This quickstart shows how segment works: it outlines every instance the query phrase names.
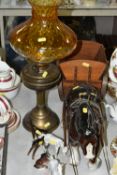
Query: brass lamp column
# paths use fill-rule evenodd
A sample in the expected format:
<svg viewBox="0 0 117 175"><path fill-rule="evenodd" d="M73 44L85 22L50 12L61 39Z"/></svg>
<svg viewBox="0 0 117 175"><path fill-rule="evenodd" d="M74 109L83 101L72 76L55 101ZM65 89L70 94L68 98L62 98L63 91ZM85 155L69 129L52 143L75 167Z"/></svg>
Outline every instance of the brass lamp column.
<svg viewBox="0 0 117 175"><path fill-rule="evenodd" d="M48 89L53 87L60 81L61 77L61 75L59 69L55 64L51 64L51 63L47 65L45 64L35 64L37 65L31 64L30 63L22 70L21 77L22 75L22 79L25 85L31 89L35 89L37 94L37 104L35 108L30 112L28 113L24 119L24 126L29 130L31 129L30 122L31 121L33 126L42 130L49 131L49 132L53 130L58 126L59 122L59 120L56 114L46 105L45 92Z"/></svg>
<svg viewBox="0 0 117 175"><path fill-rule="evenodd" d="M24 57L28 59L28 64L22 71L22 79L25 85L31 89L35 90L37 94L37 103L36 107L29 112L27 116L24 120L25 125L29 126L30 124L39 129L46 131L51 131L55 129L59 124L59 120L56 114L52 110L47 107L45 97L45 91L55 86L59 82L61 78L61 74L59 69L56 64L55 61L59 59L62 59L69 55L73 52L77 45L77 40L76 36L73 31L59 20L57 14L57 8L59 4L60 4L62 0L29 0L32 7L32 17L25 22L17 26L11 31L10 36L10 42L13 49L19 54Z"/></svg>

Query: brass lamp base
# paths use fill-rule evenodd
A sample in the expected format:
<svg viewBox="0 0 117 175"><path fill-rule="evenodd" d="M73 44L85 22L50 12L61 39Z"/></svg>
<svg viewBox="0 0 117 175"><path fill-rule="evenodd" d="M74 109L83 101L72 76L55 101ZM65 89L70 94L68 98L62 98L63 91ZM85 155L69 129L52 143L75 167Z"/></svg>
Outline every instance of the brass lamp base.
<svg viewBox="0 0 117 175"><path fill-rule="evenodd" d="M29 131L32 131L32 127L39 129L42 131L49 132L51 132L57 128L60 122L59 123L59 119L58 117L50 108L46 107L42 108L37 108L37 107L35 108L30 112L26 115L23 121L23 124L25 128Z"/></svg>
<svg viewBox="0 0 117 175"><path fill-rule="evenodd" d="M22 79L25 85L31 89L32 89L36 90L37 96L37 103L36 107L32 109L32 111L27 114L24 119L23 123L25 128L29 130L30 132L32 129L32 127L47 132L51 132L58 127L59 123L59 119L57 115L49 108L47 107L45 97L45 91L53 87L59 82L61 78L61 74L58 67L54 64L44 65L34 65L30 64L26 66L22 72Z"/></svg>

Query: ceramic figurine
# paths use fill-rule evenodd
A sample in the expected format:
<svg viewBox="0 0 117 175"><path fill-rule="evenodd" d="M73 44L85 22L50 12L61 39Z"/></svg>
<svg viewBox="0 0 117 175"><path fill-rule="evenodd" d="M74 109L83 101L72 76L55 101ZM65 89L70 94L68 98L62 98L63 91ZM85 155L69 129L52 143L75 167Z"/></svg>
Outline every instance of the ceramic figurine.
<svg viewBox="0 0 117 175"><path fill-rule="evenodd" d="M117 137L113 138L110 146L110 150L111 152L114 157L112 166L110 170L110 174L113 175L117 175Z"/></svg>
<svg viewBox="0 0 117 175"><path fill-rule="evenodd" d="M34 150L32 156L33 159L34 157L34 156L37 150L40 146L41 145L45 145L43 146L47 147L51 145L55 146L55 152L56 156L58 154L60 149L61 149L64 154L67 152L67 147L64 146L64 141L60 138L56 136L53 134L48 133L46 134L43 133L38 130L36 130L36 133L37 137L33 142L31 147L28 153L29 155L31 151Z"/></svg>
<svg viewBox="0 0 117 175"><path fill-rule="evenodd" d="M110 59L109 72L108 70L109 73L109 77L111 81L117 83L117 47L112 54L111 58Z"/></svg>
<svg viewBox="0 0 117 175"><path fill-rule="evenodd" d="M56 159L52 156L47 154L47 153L43 153L45 154L42 154L40 158L36 161L34 167L41 169L39 168L48 168L49 172L50 170L51 175L62 175L63 174L62 171L62 165L59 160Z"/></svg>
<svg viewBox="0 0 117 175"><path fill-rule="evenodd" d="M33 142L31 148L29 149L29 151L28 151L28 156L32 152L32 159L34 159L35 158L35 154L39 147L40 148L40 146L44 145L44 137L43 136L42 137L40 136L40 137L33 140ZM33 152L32 151L33 151Z"/></svg>
<svg viewBox="0 0 117 175"><path fill-rule="evenodd" d="M115 102L111 104L105 104L105 107L109 109L109 113L113 120L117 122L117 102Z"/></svg>
<svg viewBox="0 0 117 175"><path fill-rule="evenodd" d="M67 152L67 147L64 146L64 141L60 138L53 134L48 133L46 134L42 133L41 132L41 137L44 137L44 142L45 146L52 145L56 146L55 147L56 153L57 155L58 152L60 148L64 154L65 153ZM37 129L36 134L39 134L40 134ZM40 136L40 135L37 135L39 136Z"/></svg>
<svg viewBox="0 0 117 175"><path fill-rule="evenodd" d="M113 175L117 175L117 157L115 158L114 158L112 167L110 171L110 174Z"/></svg>
<svg viewBox="0 0 117 175"><path fill-rule="evenodd" d="M79 165L79 156L78 152L77 147L73 146L70 148L68 149L65 145L64 147L64 143L62 139L58 137L53 134L48 133L46 134L42 133L38 130L36 130L36 135L39 137L34 140L31 148L28 153L29 154L33 149L33 155L32 157L34 158L35 153L37 150L41 145L45 145L45 152L47 153L42 154L40 158L36 161L34 167L39 168L48 168L51 173L51 175L62 175L62 171L63 165L66 165L62 159L60 162L60 158L59 155L58 157L60 148L63 154L62 156L67 156L68 160L67 163L73 165ZM49 152L48 146L52 145L55 147L55 153L49 153ZM69 155L67 154L69 151Z"/></svg>
<svg viewBox="0 0 117 175"><path fill-rule="evenodd" d="M84 156L88 161L88 167L92 170L96 169L97 168L101 165L101 158L100 160L98 156L99 156L100 148L102 148L104 144L104 142L105 124L104 117L102 113L101 104L102 100L100 95L98 91L92 86L86 83L83 84L80 84L75 87L71 88L68 94L64 103L63 116L63 121L67 121L66 122L64 126L64 130L66 137L65 139L70 141L69 142L70 147L75 145L76 146L80 146L83 152Z"/></svg>
<svg viewBox="0 0 117 175"><path fill-rule="evenodd" d="M110 59L110 63L108 71L109 80L108 85L108 94L113 98L117 99L117 47L112 54L111 58Z"/></svg>
<svg viewBox="0 0 117 175"><path fill-rule="evenodd" d="M52 175L63 175L62 170L62 164L60 164L59 160L55 159L52 157L51 156L49 163L48 164L48 168L51 174Z"/></svg>
<svg viewBox="0 0 117 175"><path fill-rule="evenodd" d="M37 160L36 161L34 165L34 167L39 169L44 168L48 168L49 157L47 153L43 153L39 159Z"/></svg>

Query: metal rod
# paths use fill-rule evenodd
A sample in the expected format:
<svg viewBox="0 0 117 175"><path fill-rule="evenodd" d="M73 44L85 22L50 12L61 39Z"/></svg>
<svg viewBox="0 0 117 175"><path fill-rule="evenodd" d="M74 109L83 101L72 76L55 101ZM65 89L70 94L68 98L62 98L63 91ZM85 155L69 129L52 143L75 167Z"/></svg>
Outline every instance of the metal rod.
<svg viewBox="0 0 117 175"><path fill-rule="evenodd" d="M108 155L108 152L106 146L104 141L104 143L103 152L105 161L108 174L109 175L110 175L110 166L111 168L110 163Z"/></svg>
<svg viewBox="0 0 117 175"><path fill-rule="evenodd" d="M79 175L78 169L77 166L74 165L75 160L75 156L73 150L72 152L72 147L69 145L70 152L72 160L73 166L73 168L75 175Z"/></svg>
<svg viewBox="0 0 117 175"><path fill-rule="evenodd" d="M4 50L5 48L5 37L4 30L5 32L4 27L4 17L0 15L0 22L1 36L1 46Z"/></svg>
<svg viewBox="0 0 117 175"><path fill-rule="evenodd" d="M2 158L2 164L1 175L6 175L6 171L7 159L8 143L8 133L7 124L5 127L4 141L3 155Z"/></svg>

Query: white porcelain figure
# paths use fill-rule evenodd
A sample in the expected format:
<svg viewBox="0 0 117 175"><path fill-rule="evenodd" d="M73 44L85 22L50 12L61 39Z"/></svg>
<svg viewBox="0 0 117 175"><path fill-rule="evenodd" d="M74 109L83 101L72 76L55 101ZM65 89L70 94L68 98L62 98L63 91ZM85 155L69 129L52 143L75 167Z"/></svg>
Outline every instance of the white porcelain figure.
<svg viewBox="0 0 117 175"><path fill-rule="evenodd" d="M117 175L117 157L115 157L113 161L113 164L111 168L110 173L112 175Z"/></svg>
<svg viewBox="0 0 117 175"><path fill-rule="evenodd" d="M117 47L112 54L112 55L110 59L109 72L108 70L109 75L109 79L113 82L117 83Z"/></svg>
<svg viewBox="0 0 117 175"><path fill-rule="evenodd" d="M16 78L16 74L14 70L14 69L11 68L6 62L2 61L0 61L0 89L5 89L13 87L15 83Z"/></svg>
<svg viewBox="0 0 117 175"><path fill-rule="evenodd" d="M48 134L41 133L37 131L36 134L38 134L39 137L43 137L44 135L44 140L45 146L47 146L51 145L55 146L56 155L58 152L60 148L64 154L67 152L67 147L64 146L64 141L60 138L54 135L55 134L46 133Z"/></svg>
<svg viewBox="0 0 117 175"><path fill-rule="evenodd" d="M50 159L48 163L48 168L51 174L52 175L63 175L62 170L62 164L60 164L59 160L55 159L52 157L50 158L48 159Z"/></svg>
<svg viewBox="0 0 117 175"><path fill-rule="evenodd" d="M109 108L109 113L111 117L112 117L114 121L117 121L117 102L115 102L111 104L105 104L105 107L108 108Z"/></svg>
<svg viewBox="0 0 117 175"><path fill-rule="evenodd" d="M112 54L110 59L110 63L108 71L109 82L108 83L108 91L107 91L109 96L113 98L113 99L117 99L117 47Z"/></svg>
<svg viewBox="0 0 117 175"><path fill-rule="evenodd" d="M95 156L93 152L93 146L90 142L86 147L86 153L85 158L89 159L93 159Z"/></svg>
<svg viewBox="0 0 117 175"><path fill-rule="evenodd" d="M94 158L95 156L93 152L93 146L90 142L86 147L86 153L85 158L89 160ZM94 170L98 168L99 167L101 163L101 159L98 157L97 156L95 163L93 163L90 161L88 161L88 166L90 170Z"/></svg>

